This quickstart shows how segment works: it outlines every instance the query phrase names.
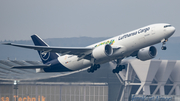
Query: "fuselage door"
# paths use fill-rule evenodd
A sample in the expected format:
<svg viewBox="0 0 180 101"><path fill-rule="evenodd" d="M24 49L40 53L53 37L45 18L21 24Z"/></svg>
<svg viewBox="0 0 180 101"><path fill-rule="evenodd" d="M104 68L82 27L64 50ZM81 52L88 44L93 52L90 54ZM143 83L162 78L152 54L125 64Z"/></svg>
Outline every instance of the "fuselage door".
<svg viewBox="0 0 180 101"><path fill-rule="evenodd" d="M155 33L155 26L151 27L151 35L154 35Z"/></svg>

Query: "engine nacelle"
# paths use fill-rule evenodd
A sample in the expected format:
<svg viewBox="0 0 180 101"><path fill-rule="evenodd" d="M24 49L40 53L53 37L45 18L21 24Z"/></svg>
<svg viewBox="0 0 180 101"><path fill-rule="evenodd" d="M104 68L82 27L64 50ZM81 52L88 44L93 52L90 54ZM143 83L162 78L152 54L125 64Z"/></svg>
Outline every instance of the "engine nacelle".
<svg viewBox="0 0 180 101"><path fill-rule="evenodd" d="M157 54L157 49L153 46L149 46L151 47L147 47L139 50L137 56L137 58L143 61L144 61L154 58Z"/></svg>
<svg viewBox="0 0 180 101"><path fill-rule="evenodd" d="M102 45L95 48L94 49L92 52L92 55L96 60L103 59L112 55L113 53L113 48L108 44L104 45Z"/></svg>

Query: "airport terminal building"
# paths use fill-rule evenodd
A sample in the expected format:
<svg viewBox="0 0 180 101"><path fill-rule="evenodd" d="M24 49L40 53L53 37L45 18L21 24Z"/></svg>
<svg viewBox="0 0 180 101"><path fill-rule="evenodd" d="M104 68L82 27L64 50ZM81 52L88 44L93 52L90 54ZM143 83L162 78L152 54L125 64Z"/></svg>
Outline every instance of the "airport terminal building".
<svg viewBox="0 0 180 101"><path fill-rule="evenodd" d="M87 73L87 68L79 71L63 73L35 73L35 70L25 70L9 69L14 65L34 65L41 64L41 62L33 61L28 61L6 60L0 60L0 101L158 101L179 101L180 89L180 60L154 60L142 61L135 59L132 60L125 60L121 63L127 66L126 68L118 74L113 74L112 71L116 66L116 63L111 62L101 65L101 68L93 73Z"/></svg>

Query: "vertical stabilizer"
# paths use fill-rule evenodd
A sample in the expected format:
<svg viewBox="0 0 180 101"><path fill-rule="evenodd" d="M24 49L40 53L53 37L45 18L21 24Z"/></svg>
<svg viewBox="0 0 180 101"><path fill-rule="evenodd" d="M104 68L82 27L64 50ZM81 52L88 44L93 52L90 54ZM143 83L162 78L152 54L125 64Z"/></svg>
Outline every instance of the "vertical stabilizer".
<svg viewBox="0 0 180 101"><path fill-rule="evenodd" d="M58 58L58 54L53 52L43 51L38 51L38 53L41 59L44 64L48 62ZM48 46L48 44L43 41L39 36L35 34L36 35L32 35L31 37L34 43L34 45L39 46Z"/></svg>

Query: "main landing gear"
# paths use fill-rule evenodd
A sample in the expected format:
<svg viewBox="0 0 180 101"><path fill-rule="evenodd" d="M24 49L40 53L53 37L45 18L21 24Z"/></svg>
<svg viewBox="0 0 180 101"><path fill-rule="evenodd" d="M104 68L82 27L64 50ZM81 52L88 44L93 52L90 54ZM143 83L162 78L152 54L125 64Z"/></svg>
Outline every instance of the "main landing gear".
<svg viewBox="0 0 180 101"><path fill-rule="evenodd" d="M125 69L125 65L120 65L118 66L114 69L111 71L114 73L118 73L124 69Z"/></svg>
<svg viewBox="0 0 180 101"><path fill-rule="evenodd" d="M100 65L99 64L95 64L88 69L87 70L88 73L92 73L96 70L100 68Z"/></svg>
<svg viewBox="0 0 180 101"><path fill-rule="evenodd" d="M118 73L124 69L125 69L125 65L120 65L121 61L121 59L117 59L116 64L117 62L117 64L116 68L111 71L114 73Z"/></svg>
<svg viewBox="0 0 180 101"><path fill-rule="evenodd" d="M94 64L95 60L94 58L91 58L91 67L87 69L88 74L89 73L92 73L101 67L100 66L99 64Z"/></svg>
<svg viewBox="0 0 180 101"><path fill-rule="evenodd" d="M162 50L166 50L167 49L166 45L165 45L168 40L166 39L164 39L160 42L162 42L162 47L161 48Z"/></svg>

